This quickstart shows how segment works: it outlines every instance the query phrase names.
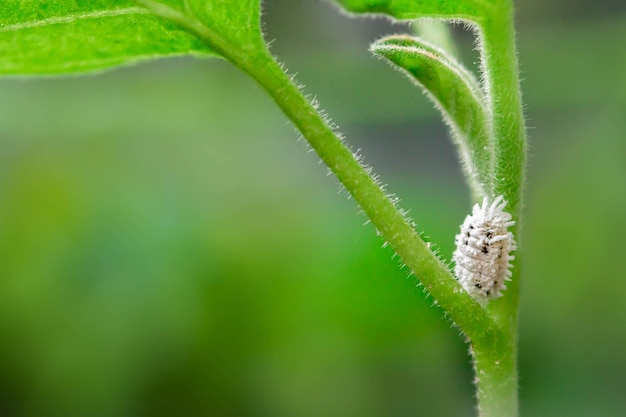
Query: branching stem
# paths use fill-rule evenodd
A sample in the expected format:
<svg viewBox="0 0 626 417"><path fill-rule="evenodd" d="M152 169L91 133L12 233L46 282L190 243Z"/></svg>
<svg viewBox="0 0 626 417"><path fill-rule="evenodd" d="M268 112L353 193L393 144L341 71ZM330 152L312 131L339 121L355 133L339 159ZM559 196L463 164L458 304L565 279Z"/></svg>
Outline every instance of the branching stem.
<svg viewBox="0 0 626 417"><path fill-rule="evenodd" d="M213 48L239 68L254 78L270 95L363 210L382 236L417 277L429 293L469 340L474 360L480 417L516 417L518 413L517 374L517 314L519 298L519 258L514 264L514 277L504 297L490 302L486 308L482 308L456 281L448 268L431 250L415 231L411 223L396 206L393 200L353 153L346 147L339 136L269 53L259 34L244 45L233 45L232 41L189 14L189 10L183 13L155 0L135 0L157 15L177 24ZM526 138L521 102L513 25L512 0L494 0L483 8L483 3L458 3L469 9L468 14L480 28L484 76L489 116L493 134L491 148L492 197L502 195L508 202L508 209L518 224L513 233L519 234L520 212L525 159ZM435 7L434 3L424 2L424 6Z"/></svg>
<svg viewBox="0 0 626 417"><path fill-rule="evenodd" d="M481 334L487 329L492 328L494 324L485 311L459 285L446 265L436 256L419 236L411 224L368 171L345 145L324 119L283 71L277 63L268 60L265 66L257 66L249 71L275 100L278 105L298 128L318 155L338 178L403 262L416 274L422 284L448 314L455 324L468 336Z"/></svg>
<svg viewBox="0 0 626 417"><path fill-rule="evenodd" d="M522 194L524 182L526 150L526 131L522 107L518 66L513 19L513 4L511 0L498 0L497 7L486 9L479 24L484 77L490 109L493 137L493 161L492 168L494 196L503 195L508 203L507 208L516 222L512 231L519 242ZM518 324L520 261L518 252L513 265L513 276L504 297L489 304L488 311L502 331L501 338L490 340L472 340L479 412L481 417L516 417L518 413L517 332Z"/></svg>
<svg viewBox="0 0 626 417"><path fill-rule="evenodd" d="M254 78L270 95L281 109L300 131L306 140L352 196L375 226L381 235L417 277L433 298L468 338L478 338L494 330L495 324L484 309L465 292L455 279L447 266L440 260L420 237L408 220L354 154L348 149L311 102L307 99L266 49L243 50L239 48L227 48L228 41L196 19L160 3L149 0L136 0L157 15L179 25L209 45L215 47L226 58L239 68Z"/></svg>

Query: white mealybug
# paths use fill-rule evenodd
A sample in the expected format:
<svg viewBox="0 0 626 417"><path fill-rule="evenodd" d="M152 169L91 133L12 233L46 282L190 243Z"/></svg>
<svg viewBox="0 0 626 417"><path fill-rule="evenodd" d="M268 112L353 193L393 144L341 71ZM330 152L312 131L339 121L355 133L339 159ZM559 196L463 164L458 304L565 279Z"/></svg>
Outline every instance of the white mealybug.
<svg viewBox="0 0 626 417"><path fill-rule="evenodd" d="M511 215L504 210L506 202L502 196L498 196L490 205L488 198L483 200L482 206L478 204L474 205L472 214L467 216L462 225L460 232L455 238L456 248L453 257L455 264L454 272L460 284L472 297L483 305L490 299L498 298L506 287L504 281L511 279L511 261L515 258L510 253L516 249L515 236L507 229L515 224Z"/></svg>

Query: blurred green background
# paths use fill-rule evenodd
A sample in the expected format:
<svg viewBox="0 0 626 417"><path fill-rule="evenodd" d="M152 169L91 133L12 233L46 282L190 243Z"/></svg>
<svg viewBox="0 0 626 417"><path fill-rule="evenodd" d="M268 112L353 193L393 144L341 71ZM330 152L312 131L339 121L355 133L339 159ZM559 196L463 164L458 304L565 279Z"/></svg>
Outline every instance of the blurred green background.
<svg viewBox="0 0 626 417"><path fill-rule="evenodd" d="M390 252L356 208L261 90L227 63L215 60L174 59L89 76L54 79L7 79L0 81L0 416L102 416L333 417L474 416L472 374L465 344ZM523 273L520 341L521 409L524 416L623 416L626 408L626 276L622 263L626 219L626 7L622 1L527 0L517 2L520 57L531 142L523 243ZM407 31L382 20L349 20L324 1L265 1L264 21L274 51L340 126L352 148L358 148L428 237L449 258L456 229L469 209L469 197L444 127L430 104L407 80L367 53L367 45L379 35ZM455 32L469 65L476 66L471 37L458 27Z"/></svg>

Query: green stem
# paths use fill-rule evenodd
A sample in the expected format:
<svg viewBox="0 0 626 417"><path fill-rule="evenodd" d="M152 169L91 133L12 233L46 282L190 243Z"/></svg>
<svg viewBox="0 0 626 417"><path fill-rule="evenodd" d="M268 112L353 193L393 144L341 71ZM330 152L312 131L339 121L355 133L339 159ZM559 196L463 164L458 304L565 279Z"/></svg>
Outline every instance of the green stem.
<svg viewBox="0 0 626 417"><path fill-rule="evenodd" d="M406 218L358 159L342 142L340 138L277 63L265 47L260 36L243 45L235 45L196 19L161 3L150 0L136 0L159 16L177 24L208 44L239 68L253 77L271 96L286 115L296 126L319 156L338 178L403 262L413 271L430 294L471 342L476 374L479 410L482 417L517 417L517 326L518 284L516 278L509 287L506 296L492 302L484 309L463 290L444 263L433 253L415 231L410 221ZM480 21L483 44L483 64L487 77L487 85L494 135L494 194L504 196L510 204L508 208L518 223L525 153L525 131L521 104L510 0L500 0L506 7L489 9L486 19ZM519 261L514 272L519 276Z"/></svg>
<svg viewBox="0 0 626 417"><path fill-rule="evenodd" d="M473 356L477 391L478 408L480 417L518 417L518 385L517 362L517 341L515 328L510 328L502 331L492 333L471 341L471 351Z"/></svg>
<svg viewBox="0 0 626 417"><path fill-rule="evenodd" d="M493 196L503 195L508 202L507 209L512 215L516 223L512 230L515 237L519 238L521 219L520 213L525 170L526 140L525 125L522 108L513 18L513 6L511 0L500 0L498 6L485 12L485 18L480 22L483 66L486 78L493 132ZM508 289L505 297L490 303L489 310L494 319L499 322L500 326L517 328L517 320L519 300L519 287L520 265L518 255L513 270L513 278L507 285Z"/></svg>
<svg viewBox="0 0 626 417"><path fill-rule="evenodd" d="M286 115L290 118L320 157L339 179L401 259L419 278L421 282L458 327L467 335L472 348L476 378L478 406L481 417L516 417L518 412L517 341L517 315L512 316L510 321L495 323L489 311L479 307L451 276L450 272L425 244L393 202L332 130L300 91L273 60L266 60L266 65L246 69L269 93Z"/></svg>
<svg viewBox="0 0 626 417"><path fill-rule="evenodd" d="M382 236L417 277L429 293L460 329L470 338L478 338L495 327L494 323L487 313L457 282L448 268L430 249L414 230L410 221L406 218L358 159L343 143L324 118L302 93L258 39L251 40L253 44L260 44L264 47L250 45L232 46L228 41L196 19L166 5L149 0L136 0L158 16L175 23L214 48L235 65L255 79L272 97L289 119L293 122L315 151L341 182L367 215Z"/></svg>
<svg viewBox="0 0 626 417"><path fill-rule="evenodd" d="M493 138L493 196L503 195L508 202L507 209L516 221L512 231L519 241L521 218L520 214L525 170L526 142L526 132L521 101L520 85L513 19L513 5L511 0L499 0L496 7L485 10L485 17L480 21L483 67L492 120ZM497 337L472 340L480 417L514 417L518 415L517 333L518 321L520 261L519 253L513 265L513 277L503 298L490 302L487 309L502 331Z"/></svg>
<svg viewBox="0 0 626 417"><path fill-rule="evenodd" d="M409 268L417 275L421 283L448 314L454 323L469 337L479 336L495 325L486 313L460 286L447 267L428 247L415 231L411 224L356 157L342 142L336 133L331 129L323 118L273 59L266 59L264 65L257 65L246 69L273 98L282 110L297 127L315 151L341 182L376 227L381 235Z"/></svg>
<svg viewBox="0 0 626 417"><path fill-rule="evenodd" d="M526 147L525 126L522 108L513 18L513 8L511 0L502 0L500 6L490 10L480 22L483 65L485 73L492 120L495 150L493 171L494 181L493 190L495 195L503 195L508 202L507 209L516 220L519 216L524 175Z"/></svg>

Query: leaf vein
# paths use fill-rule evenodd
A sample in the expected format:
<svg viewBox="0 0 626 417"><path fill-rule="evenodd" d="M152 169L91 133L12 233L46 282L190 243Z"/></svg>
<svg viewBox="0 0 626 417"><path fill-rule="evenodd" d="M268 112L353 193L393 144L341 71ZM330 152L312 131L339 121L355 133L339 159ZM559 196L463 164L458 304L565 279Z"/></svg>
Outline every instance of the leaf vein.
<svg viewBox="0 0 626 417"><path fill-rule="evenodd" d="M149 10L139 7L129 7L127 8L112 10L107 10L92 12L88 12L74 15L60 16L33 21L19 23L0 27L0 33L18 31L39 27L52 25L72 23L81 20L97 19L101 18L122 16L136 14L150 14Z"/></svg>

